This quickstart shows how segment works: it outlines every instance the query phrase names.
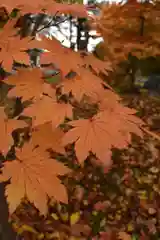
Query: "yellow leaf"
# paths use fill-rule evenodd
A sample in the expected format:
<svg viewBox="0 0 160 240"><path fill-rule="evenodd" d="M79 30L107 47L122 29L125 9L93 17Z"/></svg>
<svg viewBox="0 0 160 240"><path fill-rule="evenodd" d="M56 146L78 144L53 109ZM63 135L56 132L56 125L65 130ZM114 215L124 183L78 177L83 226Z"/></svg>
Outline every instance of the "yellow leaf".
<svg viewBox="0 0 160 240"><path fill-rule="evenodd" d="M70 224L73 225L77 223L79 221L80 217L80 212L77 212L73 213L70 217Z"/></svg>
<svg viewBox="0 0 160 240"><path fill-rule="evenodd" d="M121 219L121 215L120 214L116 214L115 217L116 220L120 220Z"/></svg>
<svg viewBox="0 0 160 240"><path fill-rule="evenodd" d="M130 233L131 232L134 230L134 226L132 224L128 224L127 229Z"/></svg>
<svg viewBox="0 0 160 240"><path fill-rule="evenodd" d="M144 200L148 199L147 192L145 190L141 190L139 191L138 192L139 198Z"/></svg>
<svg viewBox="0 0 160 240"><path fill-rule="evenodd" d="M67 221L69 216L68 217L68 213L61 213L60 215L62 220L65 222Z"/></svg>
<svg viewBox="0 0 160 240"><path fill-rule="evenodd" d="M24 225L26 224L23 225L19 228L18 233L20 234L26 231L26 232L30 232L36 234L38 234L38 232L32 227L28 225Z"/></svg>
<svg viewBox="0 0 160 240"><path fill-rule="evenodd" d="M55 238L60 239L60 235L59 232L55 232L53 233L47 233L46 236L47 239L54 239Z"/></svg>
<svg viewBox="0 0 160 240"><path fill-rule="evenodd" d="M44 234L42 233L40 233L37 238L39 239L37 240L41 240L44 239Z"/></svg>
<svg viewBox="0 0 160 240"><path fill-rule="evenodd" d="M56 215L58 214L52 213L51 215L54 220L58 220L60 218Z"/></svg>
<svg viewBox="0 0 160 240"><path fill-rule="evenodd" d="M92 211L92 215L97 216L98 214L98 212L96 211Z"/></svg>
<svg viewBox="0 0 160 240"><path fill-rule="evenodd" d="M12 223L12 228L13 226L14 231L18 233L19 227L19 225L15 222L16 223Z"/></svg>

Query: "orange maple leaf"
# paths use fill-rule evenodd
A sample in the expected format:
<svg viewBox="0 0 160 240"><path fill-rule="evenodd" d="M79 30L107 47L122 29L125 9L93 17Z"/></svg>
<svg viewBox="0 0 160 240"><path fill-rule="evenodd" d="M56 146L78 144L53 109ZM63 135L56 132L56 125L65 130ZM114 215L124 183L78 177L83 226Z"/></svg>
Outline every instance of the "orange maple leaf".
<svg viewBox="0 0 160 240"><path fill-rule="evenodd" d="M1 47L0 56L0 60L2 63L2 65L6 71L11 72L14 60L17 62L23 63L27 65L28 64L29 66L30 62L30 58L29 55L25 52L29 47L29 43L30 43L27 38L25 39L20 39L20 37L18 36L13 36L7 37L4 32L4 39L3 37L0 41L0 49ZM3 31L5 30L1 30Z"/></svg>
<svg viewBox="0 0 160 240"><path fill-rule="evenodd" d="M34 69L27 70L29 69L20 69L17 74L9 76L5 82L6 83L11 85L15 85L15 87L10 90L8 94L9 97L14 97L12 96L21 97L24 101L34 97L35 98L39 97L43 93L44 87L43 82L44 84L44 80L42 78L42 73L39 68L34 68Z"/></svg>
<svg viewBox="0 0 160 240"><path fill-rule="evenodd" d="M62 145L61 140L64 135L64 132L59 128L57 128L53 129L52 124L47 122L47 123L40 125L39 126L34 128L32 132L31 131L32 136L30 140L31 141L33 145L39 145L40 148L44 150L48 149L46 148L51 148L55 151L59 153L65 154L65 150L63 146Z"/></svg>
<svg viewBox="0 0 160 240"><path fill-rule="evenodd" d="M53 85L46 83L44 83L43 86L43 91L44 95L46 95L54 99L55 101L56 99L56 88L53 88Z"/></svg>
<svg viewBox="0 0 160 240"><path fill-rule="evenodd" d="M19 35L15 35L17 34L16 28L14 28L15 25L18 19L18 15L16 18L8 20L8 21L5 25L0 33L0 62L2 62L2 66L9 72L13 69L12 68L14 60L18 62L26 64L30 64L30 58L26 51L27 50L30 48L39 47L39 46L42 47L43 43L36 40L33 40L29 37L28 37L21 39Z"/></svg>
<svg viewBox="0 0 160 240"><path fill-rule="evenodd" d="M20 9L22 14L31 13L37 13L44 12L44 9L46 14L56 14L57 16L57 11L60 16L63 12L65 14L69 14L73 16L82 17L87 17L87 12L85 6L82 4L70 4L64 3L62 4L52 0L37 0L29 2L28 0L16 0L16 2L15 2L11 0L1 0L0 3L2 6L6 8L9 13L15 8Z"/></svg>
<svg viewBox="0 0 160 240"><path fill-rule="evenodd" d="M76 100L80 101L84 95L86 95L92 98L93 96L95 99L95 95L100 94L103 90L103 85L102 87L103 81L100 79L90 71L86 69L81 68L77 74L70 79L71 78L64 80L61 84L63 93L68 94L71 92L74 96Z"/></svg>
<svg viewBox="0 0 160 240"><path fill-rule="evenodd" d="M68 48L63 46L62 45L57 39L53 38L52 40L48 38L42 37L42 40L44 48L50 52L44 52L41 57L41 64L45 63L49 63L54 62L57 66L57 67L61 69L63 76L65 76L71 71L79 71L79 66L83 65L83 62L81 57L80 54L79 54ZM68 61L68 56L70 56L70 61ZM63 58L62 56L63 54Z"/></svg>
<svg viewBox="0 0 160 240"><path fill-rule="evenodd" d="M24 115L29 116L33 118L33 125L34 127L44 123L47 122L52 122L52 124L54 128L58 126L60 124L64 122L65 117L72 118L72 106L69 104L62 103L58 103L53 99L49 97L45 96L44 97L38 100L34 103L28 107L24 109L23 114Z"/></svg>
<svg viewBox="0 0 160 240"><path fill-rule="evenodd" d="M103 61L97 58L92 54L86 54L83 56L83 60L84 64L88 67L90 67L97 73L95 74L99 74L101 72L105 74L106 76L108 71L113 71L113 68L111 67L111 63L108 61L109 62Z"/></svg>
<svg viewBox="0 0 160 240"><path fill-rule="evenodd" d="M115 90L104 89L104 90L100 92L101 93L95 95L95 98L92 98L93 101L99 104L99 109L102 110L108 109L108 107L111 107L115 105L120 102L121 98L118 94L113 91Z"/></svg>
<svg viewBox="0 0 160 240"><path fill-rule="evenodd" d="M6 186L5 192L9 206L9 210L10 214L14 213L14 212L21 202L25 196L30 202L34 204L36 208L41 212L39 213L46 215L47 211L47 206L48 196L62 202L67 203L68 199L66 190L64 186L61 182L57 177L57 175L63 175L70 172L68 168L61 163L55 160L50 158L47 152L43 152L37 148L33 148L33 145L28 143L24 145L22 149L16 149L16 160L9 162L5 162L0 175L0 181L6 181L10 179L11 183Z"/></svg>
<svg viewBox="0 0 160 240"><path fill-rule="evenodd" d="M75 151L79 162L83 163L89 154L91 152L97 156L104 165L107 161L111 161L111 147L122 148L126 148L131 141L131 137L130 132L133 132L138 135L142 137L142 132L139 127L145 123L138 118L130 114L135 113L131 110L122 106L121 109L122 112L119 112L118 106L115 111L111 108L107 110L100 112L91 119L82 119L74 121L67 123L73 127L73 128L66 133L63 138L63 142L64 146L70 143L75 142ZM118 110L116 113L117 108Z"/></svg>
<svg viewBox="0 0 160 240"><path fill-rule="evenodd" d="M36 10L38 10L38 7L40 3L45 3L45 0L37 0L30 2L27 0L16 0L16 2L11 0L0 0L0 4L6 8L9 13L11 13L13 9L18 8L16 9L20 9L22 13L26 13L30 12L32 13L36 13ZM51 0L50 1L51 3Z"/></svg>
<svg viewBox="0 0 160 240"><path fill-rule="evenodd" d="M16 34L16 29L14 29L14 27L18 19L18 17L13 18L15 19L9 19L5 24L3 27L2 31L0 33L0 43L4 44L3 43L3 40L4 42L6 38L12 36Z"/></svg>
<svg viewBox="0 0 160 240"><path fill-rule="evenodd" d="M5 114L4 109L3 107L0 107L0 117L1 135L0 148L0 152L5 155L6 155L9 149L14 143L14 141L12 137L12 133L15 129L27 127L27 125L24 121L20 120L12 119L7 119L7 118Z"/></svg>
<svg viewBox="0 0 160 240"><path fill-rule="evenodd" d="M76 17L87 18L88 15L85 6L82 4L75 3L73 4L63 2L63 4L55 1L49 0L41 0L42 3L40 3L38 8L41 9L45 9L45 13L53 14L57 14L58 13L59 15L64 14L68 14Z"/></svg>

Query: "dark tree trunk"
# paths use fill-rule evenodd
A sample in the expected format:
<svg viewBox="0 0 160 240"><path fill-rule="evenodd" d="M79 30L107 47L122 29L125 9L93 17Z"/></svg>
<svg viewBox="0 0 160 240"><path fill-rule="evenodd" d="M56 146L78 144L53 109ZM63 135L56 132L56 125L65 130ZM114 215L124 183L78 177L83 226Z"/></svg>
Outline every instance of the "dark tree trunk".
<svg viewBox="0 0 160 240"><path fill-rule="evenodd" d="M86 20L82 18L78 18L77 33L77 50L87 51L88 42L89 38L89 32L87 28L86 27L85 20L86 22ZM84 35L82 35L82 32L84 32Z"/></svg>

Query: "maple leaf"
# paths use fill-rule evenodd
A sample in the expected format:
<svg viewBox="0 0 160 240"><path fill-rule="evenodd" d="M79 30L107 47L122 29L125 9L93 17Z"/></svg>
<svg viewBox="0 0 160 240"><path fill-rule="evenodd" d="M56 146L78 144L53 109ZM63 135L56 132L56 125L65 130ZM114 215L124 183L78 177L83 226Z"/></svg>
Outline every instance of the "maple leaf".
<svg viewBox="0 0 160 240"><path fill-rule="evenodd" d="M0 0L0 5L4 7L6 9L9 14L10 14L15 7L18 6L19 2L18 1L20 0L16 1L17 3L14 2L10 0L4 0L6 1Z"/></svg>
<svg viewBox="0 0 160 240"><path fill-rule="evenodd" d="M115 118L119 118L123 119L123 121L127 120L129 125L131 123L133 123L138 125L139 126L145 125L145 122L144 122L139 118L133 115L137 113L138 112L134 109L132 109L124 106L120 103L121 97L118 96L115 92L108 90L104 90L101 94L97 95L95 99L96 101L99 105L99 110L103 112L104 110L104 113L109 111L111 113L115 114ZM141 133L139 131L135 129L136 134L141 136L142 137Z"/></svg>
<svg viewBox="0 0 160 240"><path fill-rule="evenodd" d="M118 239L121 240L132 240L131 234L130 236L128 233L124 232L119 232L118 235Z"/></svg>
<svg viewBox="0 0 160 240"><path fill-rule="evenodd" d="M5 0L5 2L2 0L0 2L0 4L6 8L9 13L11 13L12 10L16 8L20 10L22 14L31 13L37 13L44 12L44 9L46 14L57 14L61 15L62 13L67 14L69 14L73 16L82 17L87 17L87 12L84 5L82 4L71 4L63 3L63 4L55 2L56 1L50 0L37 0L29 2L28 0L16 0L16 2L14 2L10 0Z"/></svg>
<svg viewBox="0 0 160 240"><path fill-rule="evenodd" d="M9 149L14 143L14 141L12 137L12 133L15 129L27 127L27 125L24 121L20 120L12 119L7 119L6 114L5 116L4 108L2 107L0 107L0 117L1 135L1 139L4 139L0 141L0 152L5 155L6 155Z"/></svg>
<svg viewBox="0 0 160 240"><path fill-rule="evenodd" d="M2 65L6 71L11 72L14 60L17 62L20 62L26 64L30 64L30 59L29 55L24 51L27 50L27 44L29 48L29 44L28 39L20 39L20 37L18 36L11 36L7 38L5 35L0 42L0 49L1 47L0 56L0 60L2 63Z"/></svg>
<svg viewBox="0 0 160 240"><path fill-rule="evenodd" d="M113 71L112 66L111 68L111 63L108 61L109 62L103 61L97 58L92 54L86 54L83 56L83 60L86 66L88 67L92 67L92 69L97 73L95 74L99 74L101 72L105 74L106 75L108 71Z"/></svg>
<svg viewBox="0 0 160 240"><path fill-rule="evenodd" d="M70 240L77 240L75 239L80 238L81 240L85 240L87 238L82 238L82 234L83 232L83 236L89 236L91 233L91 227L86 224L85 225L82 221L82 223L76 223L72 225L71 226L71 234L75 237L70 238Z"/></svg>
<svg viewBox="0 0 160 240"><path fill-rule="evenodd" d="M52 120L52 123L53 127L57 127L59 124L63 123L65 118L67 117L71 119L73 115L72 108L73 107L69 104L61 103L54 103L54 105L53 110L55 114Z"/></svg>
<svg viewBox="0 0 160 240"><path fill-rule="evenodd" d="M59 128L55 128L54 130L51 123L44 123L46 124L38 125L40 126L34 128L32 132L31 131L32 136L30 140L34 146L39 145L40 148L44 150L48 148L52 148L55 151L62 154L65 154L65 150L61 143L61 140L64 135L64 132Z"/></svg>
<svg viewBox="0 0 160 240"><path fill-rule="evenodd" d="M65 76L71 71L77 71L79 70L79 66L83 65L83 62L81 56L76 52L66 47L62 46L62 45L57 39L53 38L52 40L48 38L42 37L42 40L44 48L50 52L44 52L41 56L41 64L45 63L49 63L54 62L61 70L63 75ZM68 56L70 56L70 61L68 61Z"/></svg>
<svg viewBox="0 0 160 240"><path fill-rule="evenodd" d="M55 1L49 0L48 1L44 0L45 1L41 3L43 4L39 4L39 8L47 10L44 12L47 13L52 14L56 14L58 13L59 15L64 14L68 14L76 17L87 18L88 15L85 6L82 4L76 3L72 4L63 2L63 4Z"/></svg>
<svg viewBox="0 0 160 240"><path fill-rule="evenodd" d="M56 90L57 89L53 88L53 85L46 83L44 83L43 86L43 91L44 95L46 95L55 100L56 100Z"/></svg>
<svg viewBox="0 0 160 240"><path fill-rule="evenodd" d="M52 122L53 127L57 127L60 124L64 122L65 117L72 118L72 106L69 104L61 103L57 103L56 100L46 96L43 97L43 98L36 101L30 106L24 109L23 114L27 116L29 116L33 118L33 126L37 126L46 122Z"/></svg>
<svg viewBox="0 0 160 240"><path fill-rule="evenodd" d="M34 97L34 98L39 97L43 92L44 85L43 87L44 80L42 78L42 73L39 68L34 68L34 69L27 70L29 69L20 69L16 75L12 75L7 78L4 82L11 85L15 85L15 87L10 90L8 94L9 97L14 97L12 96L21 97L24 101Z"/></svg>
<svg viewBox="0 0 160 240"><path fill-rule="evenodd" d="M97 94L96 94L94 98L92 98L92 102L93 101L99 104L99 109L102 110L108 109L108 107L111 107L115 105L122 100L120 96L117 94L111 89L112 90L106 89L104 89L104 90Z"/></svg>
<svg viewBox="0 0 160 240"><path fill-rule="evenodd" d="M73 76L70 80L70 78L63 81L61 85L62 85L62 89L63 93L68 94L71 92L74 96L76 100L80 101L84 95L86 95L92 98L92 97L96 98L95 97L96 94L100 94L103 90L103 85L102 87L103 81L93 74L91 71L81 68L79 72Z"/></svg>
<svg viewBox="0 0 160 240"><path fill-rule="evenodd" d="M30 2L27 0L16 0L16 2L11 0L0 0L0 4L6 8L9 13L11 13L13 9L18 8L16 9L20 9L23 14L24 12L24 14L29 12L32 13L36 13L36 10L38 10L38 7L41 2L41 4L46 1L44 0L37 0Z"/></svg>
<svg viewBox="0 0 160 240"><path fill-rule="evenodd" d="M14 29L14 25L15 26L18 19L18 16L13 19L9 19L5 24L3 27L2 31L0 33L0 43L4 43L2 42L7 40L8 39L6 38L12 36L16 34L16 29Z"/></svg>
<svg viewBox="0 0 160 240"><path fill-rule="evenodd" d="M68 168L61 163L55 160L50 158L47 152L43 152L37 148L33 148L33 145L28 143L24 145L22 149L16 149L16 160L9 162L5 162L0 177L0 181L6 181L10 179L10 184L6 186L5 192L9 206L9 210L10 214L14 213L14 212L21 202L25 196L30 202L34 204L36 208L41 212L39 213L46 215L47 211L47 205L48 197L53 197L55 200L67 203L67 193L65 188L57 176L58 175L63 175L70 172Z"/></svg>
<svg viewBox="0 0 160 240"><path fill-rule="evenodd" d="M43 45L43 43L36 40L35 39L33 40L29 37L28 37L21 39L20 36L17 35L17 31L14 27L16 24L18 19L18 15L16 18L9 20L8 21L4 26L1 32L0 33L0 61L2 62L2 66L9 72L12 70L13 62L14 60L25 64L30 64L30 58L26 51L27 50L30 48L38 47L42 47Z"/></svg>
<svg viewBox="0 0 160 240"><path fill-rule="evenodd" d="M4 25L3 29L0 33L0 62L2 62L2 66L7 70L11 71L12 69L13 62L12 55L9 54L11 53L7 51L10 50L10 46L11 42L15 40L15 37L13 37L16 33L15 29L14 28L15 23L16 25L16 20L15 19L13 20L8 20L6 24ZM7 54L7 58L6 56Z"/></svg>
<svg viewBox="0 0 160 240"><path fill-rule="evenodd" d="M89 154L91 152L97 156L104 165L108 165L111 160L111 147L120 148L126 148L131 141L131 137L130 132L133 132L138 135L142 137L142 132L139 127L145 123L138 118L132 115L135 111L124 107L120 105L115 111L111 108L107 110L100 112L91 119L82 119L74 121L67 123L73 127L73 128L66 133L63 138L63 142L64 146L70 143L75 142L75 151L79 162L83 163ZM120 109L123 112L119 112Z"/></svg>

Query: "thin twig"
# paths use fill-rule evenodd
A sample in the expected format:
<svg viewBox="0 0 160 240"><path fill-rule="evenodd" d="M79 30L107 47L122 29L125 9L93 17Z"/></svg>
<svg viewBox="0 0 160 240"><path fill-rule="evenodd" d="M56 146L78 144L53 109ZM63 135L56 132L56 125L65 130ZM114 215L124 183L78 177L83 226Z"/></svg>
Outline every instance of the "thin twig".
<svg viewBox="0 0 160 240"><path fill-rule="evenodd" d="M140 128L144 131L144 132L148 134L159 141L160 141L160 136L157 134L143 127Z"/></svg>
<svg viewBox="0 0 160 240"><path fill-rule="evenodd" d="M46 28L48 28L52 26L56 26L56 27L60 24L66 21L67 20L69 20L69 18L65 18L67 19L64 19L61 21L57 23L52 25L51 22L52 24L53 19L45 26L44 26L38 30L37 29L37 33L40 32Z"/></svg>

